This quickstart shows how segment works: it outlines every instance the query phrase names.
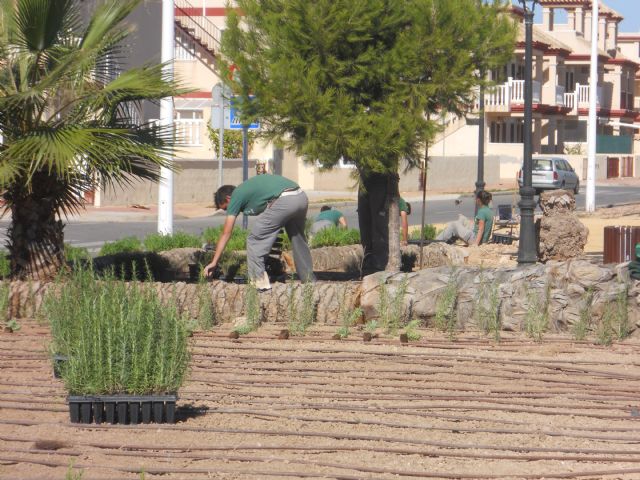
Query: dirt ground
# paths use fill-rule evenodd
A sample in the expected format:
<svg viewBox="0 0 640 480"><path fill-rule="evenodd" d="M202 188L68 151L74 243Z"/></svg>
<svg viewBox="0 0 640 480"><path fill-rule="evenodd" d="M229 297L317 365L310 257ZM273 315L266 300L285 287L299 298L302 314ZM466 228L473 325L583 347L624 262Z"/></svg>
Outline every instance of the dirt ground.
<svg viewBox="0 0 640 480"><path fill-rule="evenodd" d="M332 330L317 328L308 337L276 340L279 327L271 325L239 340L228 339L228 325L192 337L192 367L187 385L179 392L179 423L136 426L70 424L62 381L53 378L47 351L48 328L28 320L16 334L0 333L0 480L65 479L70 465L82 479L221 479L324 478L328 479L493 478L507 479L542 478L640 479L640 344L636 338L608 347L573 342L566 337L546 336L542 344L531 343L526 337L507 334L499 345L477 334L463 334L453 342L429 330L420 341L404 348L396 338L379 338L365 345L356 331L346 341L331 340Z"/></svg>

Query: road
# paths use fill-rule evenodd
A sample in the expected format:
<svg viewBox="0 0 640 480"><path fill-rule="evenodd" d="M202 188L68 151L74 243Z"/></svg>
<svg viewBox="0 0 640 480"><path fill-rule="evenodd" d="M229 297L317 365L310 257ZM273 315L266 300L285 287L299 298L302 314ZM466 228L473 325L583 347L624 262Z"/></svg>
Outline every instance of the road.
<svg viewBox="0 0 640 480"><path fill-rule="evenodd" d="M95 253L103 243L116 240L128 236L135 236L141 238L156 231L156 221L128 221L124 222L76 222L68 224L65 228L65 240L72 245L85 247ZM459 214L472 218L474 210L474 199L470 196L460 196L457 202L449 196L446 200L429 200L426 206L426 223L444 223L457 218ZM625 186L602 186L596 188L596 203L600 207L632 202L640 202L640 188ZM174 231L182 231L199 235L206 227L221 225L225 217L219 215L199 218L174 221ZM358 227L357 214L355 204L336 207L343 212L350 226ZM494 207L501 204L516 204L519 197L514 193L496 193L493 198ZM409 218L411 225L420 225L422 209L421 201L410 199L412 206L412 213ZM0 242L4 243L5 234L8 226L8 221L0 221ZM584 209L585 199L584 191L577 196L578 209ZM319 205L313 205L308 212L310 218L319 212ZM237 225L242 224L238 220Z"/></svg>

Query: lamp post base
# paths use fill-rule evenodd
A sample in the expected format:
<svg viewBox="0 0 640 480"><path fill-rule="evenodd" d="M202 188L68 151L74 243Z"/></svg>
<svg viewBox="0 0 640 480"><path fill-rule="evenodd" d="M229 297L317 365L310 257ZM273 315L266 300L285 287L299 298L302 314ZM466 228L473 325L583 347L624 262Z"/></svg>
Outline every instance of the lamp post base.
<svg viewBox="0 0 640 480"><path fill-rule="evenodd" d="M531 187L521 187L520 192L521 200L518 205L520 209L521 219L519 239L518 257L517 262L522 265L535 263L538 261L536 236L534 220L535 203L534 199L535 193L535 189Z"/></svg>

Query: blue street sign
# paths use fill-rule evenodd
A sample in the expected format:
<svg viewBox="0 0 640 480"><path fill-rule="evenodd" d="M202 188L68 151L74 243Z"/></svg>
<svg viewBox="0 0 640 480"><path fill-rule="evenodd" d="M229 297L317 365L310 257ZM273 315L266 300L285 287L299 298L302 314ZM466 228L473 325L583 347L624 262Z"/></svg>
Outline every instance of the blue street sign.
<svg viewBox="0 0 640 480"><path fill-rule="evenodd" d="M235 99L232 97L231 102L229 124L228 128L233 130L234 129L241 130L243 127L239 116L239 112L235 105ZM248 125L248 130L256 130L260 129L260 122L256 122Z"/></svg>

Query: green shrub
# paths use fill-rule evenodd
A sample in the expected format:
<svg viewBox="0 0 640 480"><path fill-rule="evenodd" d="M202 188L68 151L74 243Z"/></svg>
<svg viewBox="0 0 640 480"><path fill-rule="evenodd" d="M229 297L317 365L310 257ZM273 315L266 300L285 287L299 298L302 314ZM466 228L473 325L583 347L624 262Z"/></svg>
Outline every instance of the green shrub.
<svg viewBox="0 0 640 480"><path fill-rule="evenodd" d="M175 392L182 384L186 375L189 357L187 346L187 323L185 317L179 314L175 303L162 304L152 285L137 282L128 284L113 277L98 281L91 270L75 269L66 280L50 290L44 299L43 310L50 322L53 339L51 351L69 357L60 372L70 394L157 394Z"/></svg>
<svg viewBox="0 0 640 480"><path fill-rule="evenodd" d="M119 240L112 242L108 242L104 244L100 250L99 255L101 256L112 255L120 253L125 253L140 252L144 249L141 242L137 237L126 237Z"/></svg>
<svg viewBox="0 0 640 480"><path fill-rule="evenodd" d="M264 310L261 304L259 293L253 283L246 284L244 300L245 308L245 323L235 328L236 332L241 335L245 335L257 329L262 323L264 315Z"/></svg>
<svg viewBox="0 0 640 480"><path fill-rule="evenodd" d="M65 251L65 258L68 262L75 263L85 261L91 261L92 258L87 248L81 247L76 247L70 244L65 243L64 247Z"/></svg>
<svg viewBox="0 0 640 480"><path fill-rule="evenodd" d="M289 330L292 335L305 335L308 328L316 319L317 313L317 304L314 298L314 293L315 289L314 284L310 282L302 283L302 291L299 299L296 295L296 290L293 283L289 285L289 296L288 300L289 320Z"/></svg>
<svg viewBox="0 0 640 480"><path fill-rule="evenodd" d="M153 252L158 252L170 250L176 248L183 248L187 247L200 248L203 242L200 237L183 232L177 232L170 235L165 235L158 233L151 234L145 237L143 243L146 251Z"/></svg>
<svg viewBox="0 0 640 480"><path fill-rule="evenodd" d="M380 295L377 307L381 325L389 335L395 335L402 324L405 324L404 298L408 289L408 276L404 275L401 281L395 288L391 294L384 279L380 283Z"/></svg>
<svg viewBox="0 0 640 480"><path fill-rule="evenodd" d="M447 333L451 341L455 339L456 328L458 319L457 315L458 295L458 274L453 270L448 281L442 292L437 296L436 305L436 312L434 321L435 327Z"/></svg>
<svg viewBox="0 0 640 480"><path fill-rule="evenodd" d="M5 278L9 277L10 273L10 260L7 252L1 252L0 255L0 278Z"/></svg>
<svg viewBox="0 0 640 480"><path fill-rule="evenodd" d="M231 236L226 246L225 251L231 251L246 250L246 242L249 232L246 230L239 228L234 228ZM215 246L221 235L223 230L223 226L219 226L217 227L210 227L204 230L202 236L205 242Z"/></svg>
<svg viewBox="0 0 640 480"><path fill-rule="evenodd" d="M335 227L330 227L322 230L313 236L311 243L311 248L317 248L329 246L337 246L354 245L360 243L360 232L356 229L347 229Z"/></svg>
<svg viewBox="0 0 640 480"><path fill-rule="evenodd" d="M426 240L433 240L436 236L437 232L434 226L430 224L426 224L423 229L423 238ZM411 232L410 237L412 240L420 240L420 233L419 229Z"/></svg>

